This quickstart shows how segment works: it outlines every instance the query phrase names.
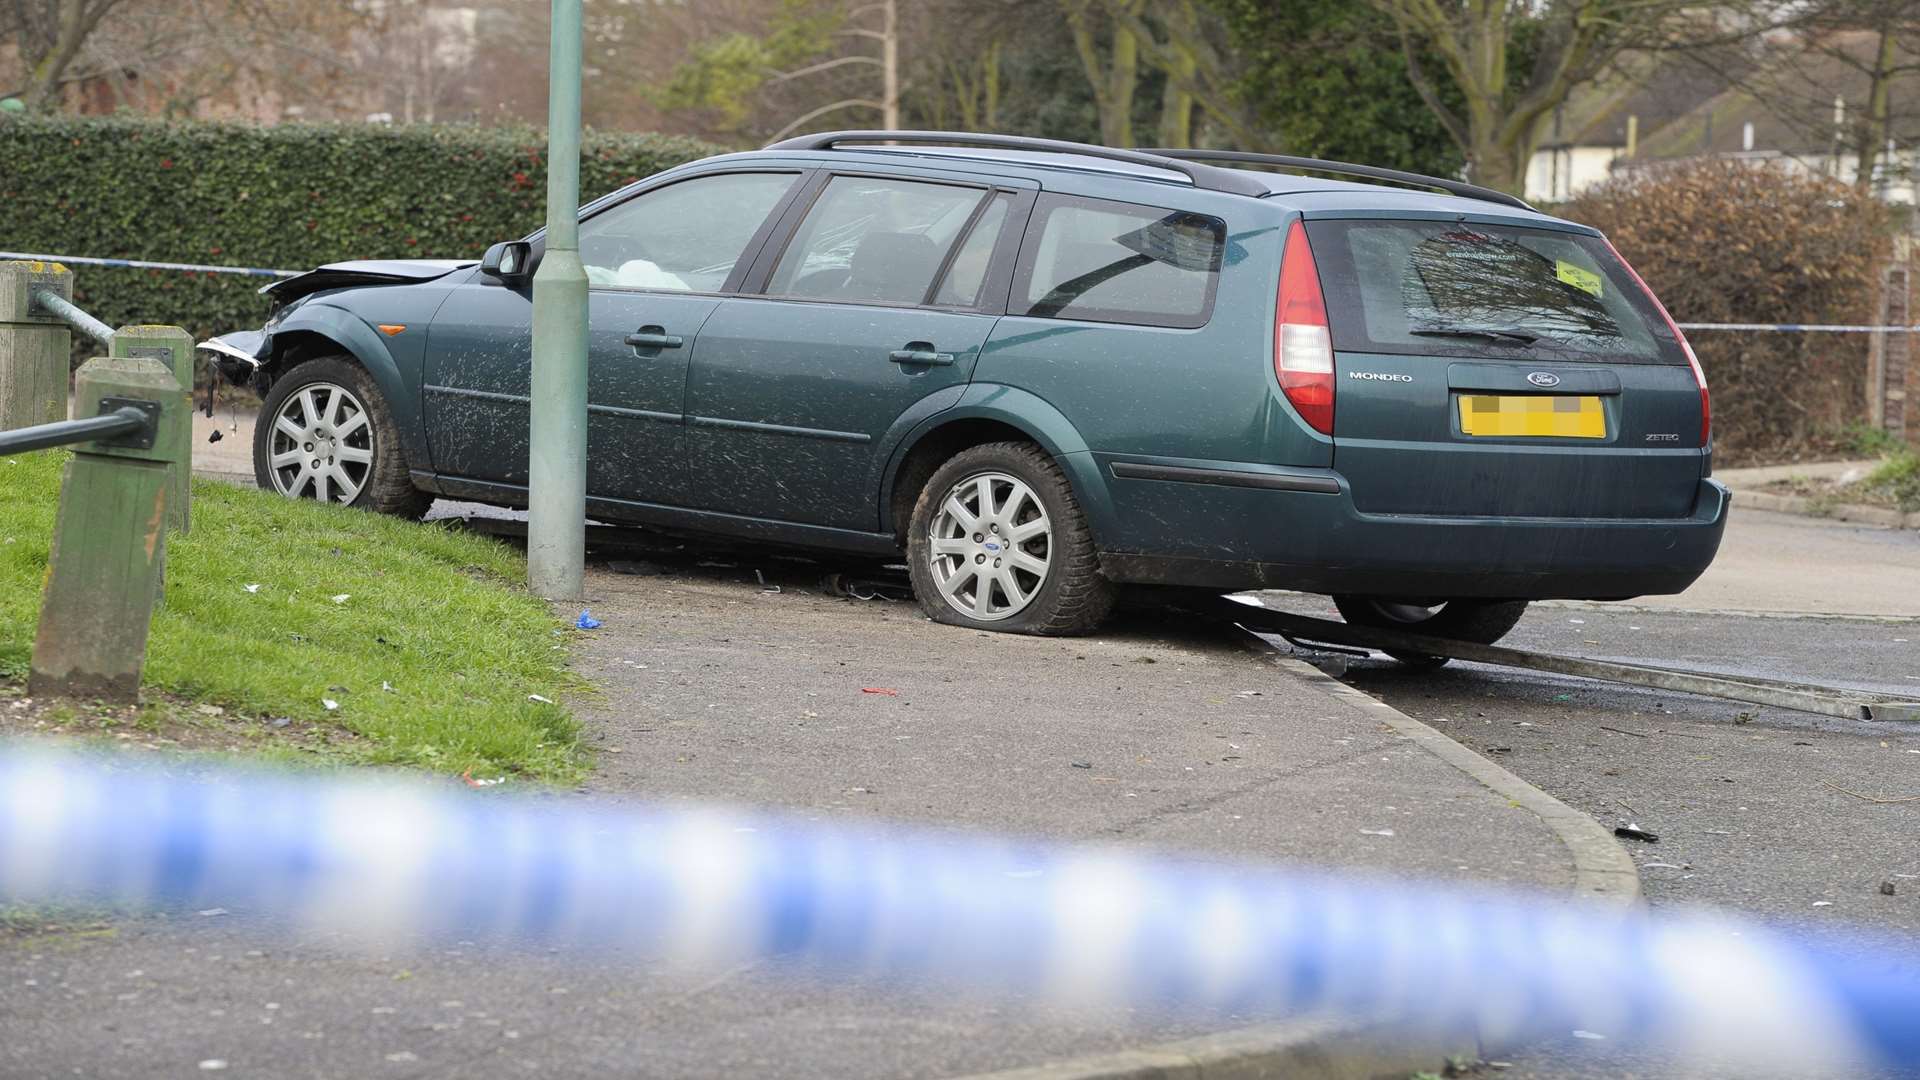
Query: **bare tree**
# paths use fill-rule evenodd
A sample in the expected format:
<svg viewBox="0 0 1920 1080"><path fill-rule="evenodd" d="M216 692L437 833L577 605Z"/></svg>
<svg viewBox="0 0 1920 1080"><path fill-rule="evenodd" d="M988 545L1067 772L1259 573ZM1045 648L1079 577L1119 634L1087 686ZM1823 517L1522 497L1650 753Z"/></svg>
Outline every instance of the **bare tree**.
<svg viewBox="0 0 1920 1080"><path fill-rule="evenodd" d="M1270 150L1272 140L1253 122L1237 91L1240 73L1229 60L1230 51L1218 44L1226 35L1216 8L1204 8L1195 0L1156 0L1145 8L1119 0L1106 0L1116 22L1132 32L1142 57L1164 77L1157 143L1168 148L1193 146L1195 112L1225 132L1240 149Z"/></svg>
<svg viewBox="0 0 1920 1080"><path fill-rule="evenodd" d="M902 77L901 49L904 35L899 0L874 0L849 6L815 0L783 0L777 5L762 2L756 31L738 30L695 41L667 81L653 88L651 96L663 108L712 116L711 134L738 136L751 131L758 137L777 139L839 113L870 114L883 129L899 128L903 93L911 87ZM766 122L768 116L782 118L782 122Z"/></svg>
<svg viewBox="0 0 1920 1080"><path fill-rule="evenodd" d="M6 0L0 8L0 36L14 41L21 67L19 88L0 94L5 97L18 97L30 111L56 106L60 90L66 84L94 73L77 67L88 41L106 18L128 0Z"/></svg>
<svg viewBox="0 0 1920 1080"><path fill-rule="evenodd" d="M1886 172L1883 154L1903 136L1912 138L1920 126L1920 95L1911 91L1920 84L1920 6L1909 0L1828 0L1803 11L1792 32L1772 42L1746 65L1707 62L1809 144L1830 145L1835 155L1852 154L1858 167L1853 182L1861 193L1869 193Z"/></svg>
<svg viewBox="0 0 1920 1080"><path fill-rule="evenodd" d="M1735 3L1704 4L1691 0L1365 0L1395 22L1414 88L1465 153L1473 180L1509 192L1521 191L1541 120L1626 53L1729 41L1757 32L1766 22L1754 11ZM1524 72L1514 70L1524 29L1532 57ZM1443 60L1444 72L1430 71L1420 63L1424 46ZM1443 77L1457 88L1461 105L1450 106L1443 91Z"/></svg>
<svg viewBox="0 0 1920 1080"><path fill-rule="evenodd" d="M1061 0L1062 10L1072 30L1076 50L1092 90L1098 116L1102 143L1113 148L1134 146L1133 111L1135 93L1139 79L1140 40L1128 16L1137 16L1144 0Z"/></svg>

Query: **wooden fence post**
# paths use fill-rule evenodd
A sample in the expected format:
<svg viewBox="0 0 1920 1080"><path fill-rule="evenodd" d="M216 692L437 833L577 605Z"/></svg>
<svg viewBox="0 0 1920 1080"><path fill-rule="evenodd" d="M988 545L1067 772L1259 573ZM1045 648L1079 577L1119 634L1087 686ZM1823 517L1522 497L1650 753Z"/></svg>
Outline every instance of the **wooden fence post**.
<svg viewBox="0 0 1920 1080"><path fill-rule="evenodd" d="M128 438L79 444L66 467L28 683L30 695L79 697L131 702L137 698L152 612L164 563L171 470L183 468L190 438L190 400L167 365L149 358L95 358L80 368L74 402L75 417L94 416L130 401L154 402L159 415L150 447Z"/></svg>
<svg viewBox="0 0 1920 1080"><path fill-rule="evenodd" d="M30 312L32 290L47 287L70 299L72 292L72 274L58 263L19 261L0 261L0 430L9 430L67 419L67 395L72 335L64 322L50 314Z"/></svg>
<svg viewBox="0 0 1920 1080"><path fill-rule="evenodd" d="M132 325L116 329L109 352L113 357L143 357L157 360L170 368L181 387L189 396L189 411L194 383L194 341L187 331L177 326L157 325ZM188 531L190 522L191 440L177 467L172 470L168 500L168 527L184 533Z"/></svg>

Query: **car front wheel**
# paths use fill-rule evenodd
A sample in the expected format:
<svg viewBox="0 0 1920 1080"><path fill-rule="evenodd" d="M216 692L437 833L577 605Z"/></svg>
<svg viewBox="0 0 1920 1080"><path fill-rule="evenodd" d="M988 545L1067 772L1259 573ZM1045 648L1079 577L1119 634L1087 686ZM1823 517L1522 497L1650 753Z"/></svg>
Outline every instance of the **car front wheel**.
<svg viewBox="0 0 1920 1080"><path fill-rule="evenodd" d="M957 454L937 470L920 493L908 529L908 561L915 594L926 613L936 621L987 630L1047 635L1090 633L1112 610L1118 590L1102 576L1090 531L1063 470L1049 455L1029 443L1005 442L972 447Z"/></svg>
<svg viewBox="0 0 1920 1080"><path fill-rule="evenodd" d="M417 517L424 513L431 499L414 488L390 409L369 374L349 357L337 356L310 360L295 367L271 386L256 424L253 453L258 486L290 497L354 506L400 516Z"/></svg>
<svg viewBox="0 0 1920 1080"><path fill-rule="evenodd" d="M1449 600L1435 605L1361 596L1335 596L1334 602L1343 619L1351 625L1392 630L1478 644L1491 645L1498 641L1517 624L1528 606L1528 601ZM1432 668L1446 664L1450 658L1428 654L1386 649L1394 658L1412 666Z"/></svg>

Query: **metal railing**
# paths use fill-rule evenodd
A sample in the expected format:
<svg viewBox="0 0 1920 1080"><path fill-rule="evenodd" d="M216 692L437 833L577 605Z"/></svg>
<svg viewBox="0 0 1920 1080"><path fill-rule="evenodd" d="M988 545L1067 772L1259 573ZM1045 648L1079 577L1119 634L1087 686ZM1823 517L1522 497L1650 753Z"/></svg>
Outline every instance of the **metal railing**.
<svg viewBox="0 0 1920 1080"><path fill-rule="evenodd" d="M74 329L97 341L104 346L111 348L116 332L62 296L53 288L39 287L31 290L32 305L65 322Z"/></svg>
<svg viewBox="0 0 1920 1080"><path fill-rule="evenodd" d="M133 446L151 447L159 414L157 410L126 402L93 417L60 421L24 428L0 432L0 456L15 454L92 441Z"/></svg>

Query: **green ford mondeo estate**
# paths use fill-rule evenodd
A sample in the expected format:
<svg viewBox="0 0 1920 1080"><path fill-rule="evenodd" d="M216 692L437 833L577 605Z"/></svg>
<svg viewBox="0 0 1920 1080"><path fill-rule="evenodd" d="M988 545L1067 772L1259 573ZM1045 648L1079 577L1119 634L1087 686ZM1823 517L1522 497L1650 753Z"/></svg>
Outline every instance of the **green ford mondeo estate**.
<svg viewBox="0 0 1920 1080"><path fill-rule="evenodd" d="M1685 339L1641 280L1595 229L1540 214L1514 197L1443 179L1328 162L1213 151L1132 151L1005 136L918 132L836 132L687 164L598 199L581 210L581 252L590 280L588 512L598 520L906 560L925 612L953 625L1031 633L1089 632L1133 585L1228 591L1275 587L1333 595L1347 619L1490 643L1536 598L1618 599L1684 590L1711 562L1725 526L1729 492L1713 480L1706 382ZM267 287L276 306L265 328L209 341L225 373L264 395L253 451L259 483L288 495L414 515L436 497L524 505L527 486L532 274L543 253L541 234L493 246L481 261L342 262Z"/></svg>

